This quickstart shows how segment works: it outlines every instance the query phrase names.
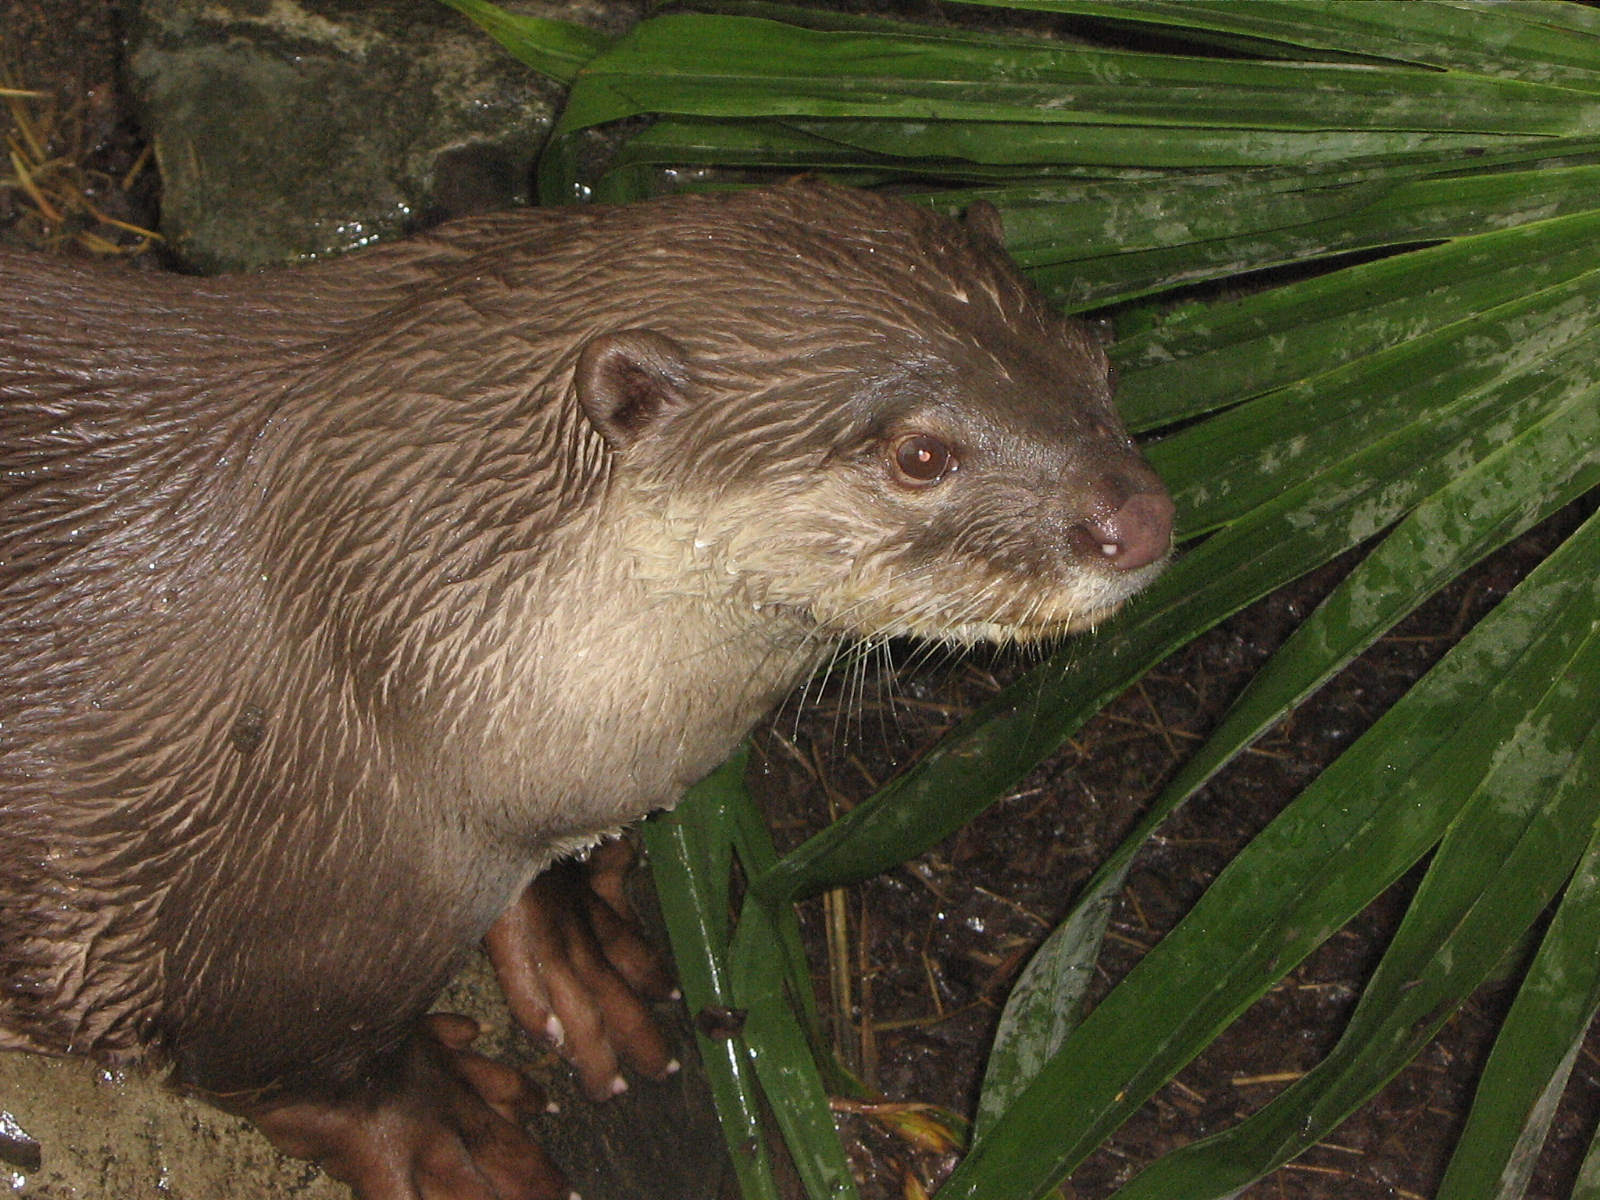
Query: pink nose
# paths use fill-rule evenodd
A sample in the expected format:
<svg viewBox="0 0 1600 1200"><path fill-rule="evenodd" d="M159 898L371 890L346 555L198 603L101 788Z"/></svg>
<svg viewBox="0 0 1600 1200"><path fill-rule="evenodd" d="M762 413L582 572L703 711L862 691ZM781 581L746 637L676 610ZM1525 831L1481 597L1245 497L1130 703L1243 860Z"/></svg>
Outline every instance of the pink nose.
<svg viewBox="0 0 1600 1200"><path fill-rule="evenodd" d="M1084 528L1106 560L1117 569L1130 570L1145 566L1161 558L1169 550L1175 505L1166 492L1139 491L1132 494L1115 510L1084 522Z"/></svg>

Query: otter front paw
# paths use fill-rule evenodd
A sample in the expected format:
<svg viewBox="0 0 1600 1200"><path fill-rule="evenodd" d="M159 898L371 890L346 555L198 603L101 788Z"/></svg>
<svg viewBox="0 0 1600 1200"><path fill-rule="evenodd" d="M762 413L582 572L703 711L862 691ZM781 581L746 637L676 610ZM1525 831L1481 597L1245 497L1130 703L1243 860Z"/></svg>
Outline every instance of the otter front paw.
<svg viewBox="0 0 1600 1200"><path fill-rule="evenodd" d="M478 1032L476 1021L453 1014L432 1014L401 1053L397 1083L372 1097L345 1101L301 1100L246 1113L279 1149L292 1156L316 1160L328 1174L350 1185L357 1200L567 1200L574 1196L560 1172L522 1128L522 1122L542 1109L544 1100L519 1072L466 1049Z"/></svg>
<svg viewBox="0 0 1600 1200"><path fill-rule="evenodd" d="M619 839L599 845L586 863L560 862L535 880L489 931L485 943L513 1016L528 1032L549 1042L574 1065L589 1096L599 1101L627 1089L619 1063L649 1078L662 1079L676 1070L678 1065L645 1003L674 995L671 977L641 935L621 885L632 858L631 849Z"/></svg>

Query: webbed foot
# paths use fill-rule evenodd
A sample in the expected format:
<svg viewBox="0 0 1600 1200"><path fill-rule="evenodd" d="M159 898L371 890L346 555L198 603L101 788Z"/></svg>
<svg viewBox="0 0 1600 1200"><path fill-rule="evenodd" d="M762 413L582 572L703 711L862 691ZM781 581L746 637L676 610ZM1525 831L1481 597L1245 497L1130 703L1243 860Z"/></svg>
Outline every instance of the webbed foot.
<svg viewBox="0 0 1600 1200"><path fill-rule="evenodd" d="M246 1113L282 1152L317 1161L328 1174L350 1185L357 1200L568 1200L573 1194L557 1168L523 1130L522 1121L543 1109L543 1098L518 1071L466 1049L479 1032L475 1020L452 1014L431 1014L403 1051L397 1083L374 1098L341 1101L301 1100Z"/></svg>
<svg viewBox="0 0 1600 1200"><path fill-rule="evenodd" d="M634 856L626 841L616 840L600 844L585 862L561 861L536 879L489 931L485 943L513 1016L528 1032L549 1042L574 1065L589 1096L599 1101L627 1089L620 1064L648 1078L663 1079L679 1066L645 1002L675 995L670 975L644 939L623 891L623 881Z"/></svg>

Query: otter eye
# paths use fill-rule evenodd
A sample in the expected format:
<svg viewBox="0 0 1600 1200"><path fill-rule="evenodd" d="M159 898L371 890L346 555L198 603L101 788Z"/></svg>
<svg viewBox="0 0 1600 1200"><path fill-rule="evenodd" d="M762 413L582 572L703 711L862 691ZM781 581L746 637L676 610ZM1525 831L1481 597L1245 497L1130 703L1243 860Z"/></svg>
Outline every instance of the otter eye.
<svg viewBox="0 0 1600 1200"><path fill-rule="evenodd" d="M936 483L957 467L956 460L950 449L939 439L927 434L913 434L900 440L894 447L894 464L905 481L917 485L930 485Z"/></svg>

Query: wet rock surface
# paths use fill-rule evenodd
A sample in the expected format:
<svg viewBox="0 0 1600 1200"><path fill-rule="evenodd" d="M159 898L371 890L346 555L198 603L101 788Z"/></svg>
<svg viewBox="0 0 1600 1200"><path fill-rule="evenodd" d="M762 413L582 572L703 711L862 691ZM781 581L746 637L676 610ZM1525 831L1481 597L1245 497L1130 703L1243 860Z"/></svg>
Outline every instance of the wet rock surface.
<svg viewBox="0 0 1600 1200"><path fill-rule="evenodd" d="M459 14L428 0L144 0L130 23L128 76L163 177L161 232L185 268L203 273L247 270L323 257L434 224L444 218L529 204L532 164L558 113L564 90L513 59ZM638 14L633 5L593 0L573 7L510 4L512 11L575 20L620 33Z"/></svg>
<svg viewBox="0 0 1600 1200"><path fill-rule="evenodd" d="M158 1078L138 1071L113 1073L86 1062L0 1052L0 1183L33 1200L235 1200L349 1200L349 1190L310 1164L281 1155L247 1122L162 1087ZM599 1105L586 1101L564 1063L511 1025L487 961L478 956L439 999L440 1010L470 1014L488 1027L474 1048L524 1070L559 1108L534 1122L533 1133L582 1195L592 1200L733 1200L738 1194L681 1004L658 1010L685 1068L663 1083L635 1080L628 1093ZM38 1162L27 1162L31 1140Z"/></svg>

